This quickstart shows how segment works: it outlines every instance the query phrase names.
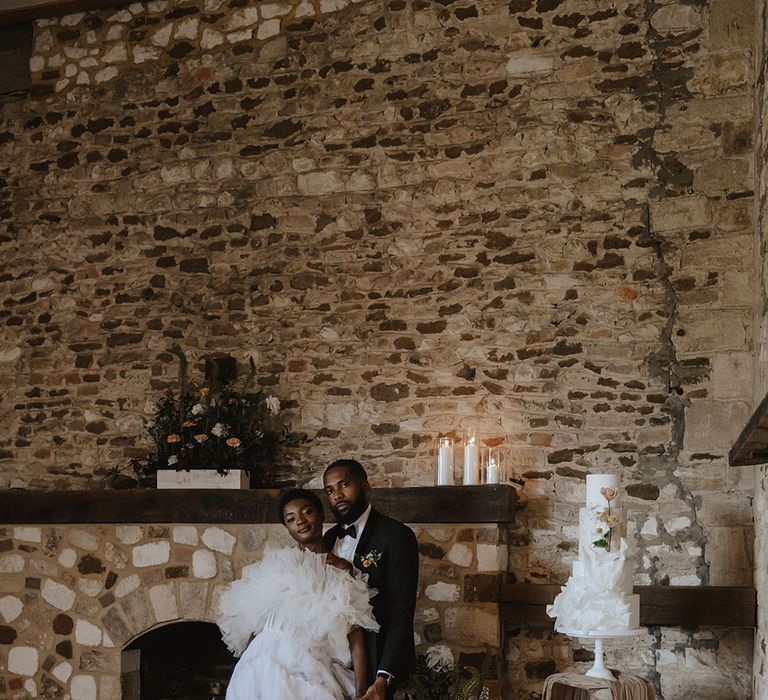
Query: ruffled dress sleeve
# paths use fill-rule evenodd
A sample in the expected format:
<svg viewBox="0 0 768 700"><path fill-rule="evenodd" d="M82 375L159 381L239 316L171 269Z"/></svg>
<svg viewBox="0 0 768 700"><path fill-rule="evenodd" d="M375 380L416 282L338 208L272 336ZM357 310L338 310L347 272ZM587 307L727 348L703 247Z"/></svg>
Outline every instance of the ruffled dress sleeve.
<svg viewBox="0 0 768 700"><path fill-rule="evenodd" d="M268 551L260 562L244 567L241 578L230 585L220 598L218 623L225 643L236 656L241 655L251 635L259 633L267 626L302 637L310 644L329 644L343 655L349 631L355 626L378 632L378 628L369 600L376 593L368 588L365 580L326 564L326 556L295 548Z"/></svg>

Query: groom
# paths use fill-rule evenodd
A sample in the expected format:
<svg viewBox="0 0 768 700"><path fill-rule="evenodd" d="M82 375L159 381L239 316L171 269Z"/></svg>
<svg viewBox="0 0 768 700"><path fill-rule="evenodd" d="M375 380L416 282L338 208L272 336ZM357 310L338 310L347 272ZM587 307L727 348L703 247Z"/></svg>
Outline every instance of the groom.
<svg viewBox="0 0 768 700"><path fill-rule="evenodd" d="M324 545L338 556L349 561L360 571L368 575L368 585L378 591L372 602L374 615L381 628L378 634L366 632L366 642L369 660L369 674L373 682L361 700L389 700L394 697L395 686L406 680L414 665L414 615L419 565L417 542L413 531L405 525L386 516L373 509L369 502L370 487L366 472L360 463L351 459L339 459L330 464L323 476L324 489L337 524L324 535Z"/></svg>

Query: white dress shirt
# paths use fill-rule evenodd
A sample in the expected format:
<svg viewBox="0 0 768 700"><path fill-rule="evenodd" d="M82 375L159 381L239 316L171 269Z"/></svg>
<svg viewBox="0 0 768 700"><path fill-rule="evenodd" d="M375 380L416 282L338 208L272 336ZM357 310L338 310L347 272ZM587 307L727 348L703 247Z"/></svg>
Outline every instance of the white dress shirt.
<svg viewBox="0 0 768 700"><path fill-rule="evenodd" d="M347 527L354 525L356 529L356 536L347 535L342 538L337 538L333 546L333 553L340 558L344 559L354 564L354 556L356 548L370 515L371 509L370 503L365 511L361 514L357 520L343 527Z"/></svg>

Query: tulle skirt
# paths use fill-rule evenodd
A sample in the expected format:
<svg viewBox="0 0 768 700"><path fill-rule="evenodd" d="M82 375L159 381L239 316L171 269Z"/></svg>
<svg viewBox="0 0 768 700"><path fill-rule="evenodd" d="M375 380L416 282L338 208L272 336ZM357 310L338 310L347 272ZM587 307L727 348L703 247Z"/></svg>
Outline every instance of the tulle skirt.
<svg viewBox="0 0 768 700"><path fill-rule="evenodd" d="M233 653L241 656L228 686L227 700L345 700L354 697L355 684L347 635L353 627L377 631L379 627L373 616L369 598L376 592L369 589L365 578L356 577L326 564L326 556L293 548L268 551L261 561L244 568L240 579L229 586L219 601L219 623L224 641ZM253 633L256 638L246 644Z"/></svg>
<svg viewBox="0 0 768 700"><path fill-rule="evenodd" d="M327 649L309 649L305 644L279 629L265 628L249 645L236 665L227 690L226 700L348 700L354 697L354 677L352 671L332 658Z"/></svg>

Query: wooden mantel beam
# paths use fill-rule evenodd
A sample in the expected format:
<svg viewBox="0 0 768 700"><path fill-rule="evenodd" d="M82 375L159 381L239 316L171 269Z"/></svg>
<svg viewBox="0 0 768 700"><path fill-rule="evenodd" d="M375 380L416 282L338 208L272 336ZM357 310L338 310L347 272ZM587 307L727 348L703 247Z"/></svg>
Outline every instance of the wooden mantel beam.
<svg viewBox="0 0 768 700"><path fill-rule="evenodd" d="M44 18L104 8L117 8L131 4L131 0L0 0L0 26L22 23Z"/></svg>
<svg viewBox="0 0 768 700"><path fill-rule="evenodd" d="M278 523L277 506L280 491L267 489L237 491L221 490L177 490L132 489L126 490L62 491L24 490L0 491L0 525L46 524L149 523L224 523L241 524ZM373 488L371 501L383 512L407 523L512 523L516 507L516 490L509 485Z"/></svg>
<svg viewBox="0 0 768 700"><path fill-rule="evenodd" d="M756 592L753 587L719 586L635 586L633 592L640 595L640 625L721 627L756 627ZM500 599L502 618L509 627L532 627L553 628L554 622L546 613L546 608L561 590L561 586L552 584L506 584L501 586Z"/></svg>

